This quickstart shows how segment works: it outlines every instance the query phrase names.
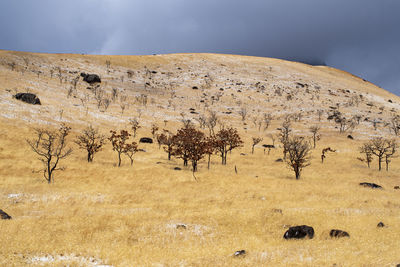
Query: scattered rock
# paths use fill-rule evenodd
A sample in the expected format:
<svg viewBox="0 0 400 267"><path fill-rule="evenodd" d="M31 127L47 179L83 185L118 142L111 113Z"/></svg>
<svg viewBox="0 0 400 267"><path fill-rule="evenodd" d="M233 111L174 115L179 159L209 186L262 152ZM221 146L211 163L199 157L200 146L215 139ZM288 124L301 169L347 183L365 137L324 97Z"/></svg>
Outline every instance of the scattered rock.
<svg viewBox="0 0 400 267"><path fill-rule="evenodd" d="M353 140L355 139L351 136L353 135L348 135L347 138Z"/></svg>
<svg viewBox="0 0 400 267"><path fill-rule="evenodd" d="M266 144L261 145L265 148L275 148L275 146L274 145Z"/></svg>
<svg viewBox="0 0 400 267"><path fill-rule="evenodd" d="M239 250L235 252L234 255L236 257L244 257L246 255L246 251L244 250Z"/></svg>
<svg viewBox="0 0 400 267"><path fill-rule="evenodd" d="M279 158L274 161L276 162L283 162L283 159Z"/></svg>
<svg viewBox="0 0 400 267"><path fill-rule="evenodd" d="M175 167L174 170L181 170L181 168L179 167Z"/></svg>
<svg viewBox="0 0 400 267"><path fill-rule="evenodd" d="M153 142L152 138L147 137L144 137L140 138L139 142L142 143L153 143Z"/></svg>
<svg viewBox="0 0 400 267"><path fill-rule="evenodd" d="M374 183L363 182L359 184L361 186L368 187L376 189L376 188L381 189L382 189L382 186L378 185Z"/></svg>
<svg viewBox="0 0 400 267"><path fill-rule="evenodd" d="M90 74L82 73L80 74L84 81L90 84L95 83L101 83L101 79L100 79L99 75L95 74Z"/></svg>
<svg viewBox="0 0 400 267"><path fill-rule="evenodd" d="M291 227L286 231L283 237L285 238L283 239L301 239L307 236L310 238L308 239L312 239L314 235L314 228L306 225L300 225L302 226L297 226Z"/></svg>
<svg viewBox="0 0 400 267"><path fill-rule="evenodd" d="M334 238L349 237L351 236L348 233L348 232L341 230L336 229L332 229L329 234L330 236L330 237Z"/></svg>
<svg viewBox="0 0 400 267"><path fill-rule="evenodd" d="M283 213L282 209L279 209L275 208L271 210L273 211L271 212L278 213L282 214Z"/></svg>
<svg viewBox="0 0 400 267"><path fill-rule="evenodd" d="M379 222L377 225L378 229L379 228L385 227L385 224L383 222Z"/></svg>
<svg viewBox="0 0 400 267"><path fill-rule="evenodd" d="M41 105L41 101L40 100L35 94L29 93L17 93L14 97L18 100L20 100L27 103L35 105Z"/></svg>
<svg viewBox="0 0 400 267"><path fill-rule="evenodd" d="M182 229L186 230L187 229L187 225L183 224L176 224L176 229Z"/></svg>
<svg viewBox="0 0 400 267"><path fill-rule="evenodd" d="M13 218L12 217L2 210L0 208L0 218L4 220L8 220Z"/></svg>

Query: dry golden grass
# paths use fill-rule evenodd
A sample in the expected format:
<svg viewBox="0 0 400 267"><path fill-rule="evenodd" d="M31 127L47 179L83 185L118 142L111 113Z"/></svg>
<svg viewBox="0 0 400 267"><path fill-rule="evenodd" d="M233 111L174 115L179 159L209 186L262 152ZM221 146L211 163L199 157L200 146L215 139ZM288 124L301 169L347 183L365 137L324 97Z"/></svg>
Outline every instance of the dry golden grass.
<svg viewBox="0 0 400 267"><path fill-rule="evenodd" d="M283 155L280 148L265 154L259 145L251 155L251 137L259 134L249 123L247 132L241 128L240 132L245 141L245 146L228 156L228 165L222 166L218 157L213 155L211 169L207 170L206 162L201 162L197 175L199 182L194 181L190 169L184 169L180 160L167 161L166 153L155 144L139 145L147 151L137 153L132 168L127 158L123 158L123 167L116 168L116 155L109 144L95 156L93 164L85 163L86 155L72 143L72 139L83 127L86 121L93 122L106 135L111 128L122 128L128 125L104 119L97 114L97 119L86 116L67 105L65 95L59 96L50 90L57 87L57 81L42 77L41 84L50 84L50 89L37 89L48 106L18 109L16 100L10 100L10 104L3 103L2 111L9 112L5 107L15 108L15 118L0 117L0 207L14 217L8 221L0 220L0 265L5 266L47 265L52 266L94 266L99 263L117 266L333 266L393 266L400 262L399 250L400 230L400 191L392 188L399 183L400 159L394 159L389 172L377 172L375 160L370 169L356 159L359 148L366 136L355 131L356 140L350 140L340 134L324 118L321 142L313 152L312 165L306 168L300 180L294 180L294 174L282 163L274 161ZM65 115L74 130L70 139L74 154L61 163L67 170L55 173L55 183L48 185L39 173L31 172L40 168L39 162L24 140L32 136L32 128L43 120L55 123L47 127L53 127L60 121L54 112L61 106L66 110ZM289 241L282 238L289 225L313 225L316 233L314 239ZM23 87L27 81L4 69L0 76L5 88ZM329 239L329 231L332 227L348 231L352 237L335 240ZM168 121L168 129L178 128L181 105L176 110L166 109L160 112L173 114L177 117ZM139 130L139 136L150 136L149 129L152 119L151 113L142 115L146 125ZM112 57L113 65L132 67L137 64L122 57ZM308 118L302 122L295 123L293 128L305 134L313 119ZM337 149L337 153L328 154L324 164L320 164L320 150L327 146ZM384 186L384 191L359 187L359 182L374 182ZM269 143L266 136L282 123L280 118L275 120L264 137L264 143ZM234 251L244 249L248 252L244 258L233 258ZM118 107L114 106L106 113L118 117ZM239 118L229 122L237 127L242 127ZM299 71L307 72L308 66L298 64ZM36 76L26 73L24 77L33 82ZM274 64L283 66L288 63L270 59ZM105 61L103 57L87 56L92 60ZM379 221L384 222L388 227L376 228ZM187 229L177 229L176 224L185 224ZM382 90L381 96L396 97ZM138 61L148 62L148 57L139 57ZM339 81L357 79L345 76ZM82 57L69 54L70 59ZM177 166L182 167L181 171L172 170ZM136 107L131 107L129 113L133 113ZM124 121L129 115L120 115ZM2 93L3 100L10 96ZM365 126L362 131L372 131ZM156 109L149 104L148 109Z"/></svg>

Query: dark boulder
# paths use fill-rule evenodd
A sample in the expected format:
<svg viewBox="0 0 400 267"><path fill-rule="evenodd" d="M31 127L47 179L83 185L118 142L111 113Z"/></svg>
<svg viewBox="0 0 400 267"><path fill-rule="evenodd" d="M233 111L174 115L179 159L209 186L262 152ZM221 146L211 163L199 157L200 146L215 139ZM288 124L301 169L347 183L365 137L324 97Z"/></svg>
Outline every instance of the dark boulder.
<svg viewBox="0 0 400 267"><path fill-rule="evenodd" d="M235 252L234 255L236 257L244 257L246 255L246 251L244 250L239 250Z"/></svg>
<svg viewBox="0 0 400 267"><path fill-rule="evenodd" d="M341 230L336 229L332 229L329 234L330 236L330 237L334 238L349 237L351 236L348 233L348 232Z"/></svg>
<svg viewBox="0 0 400 267"><path fill-rule="evenodd" d="M378 185L374 183L363 182L359 184L361 186L368 187L376 189L382 189L382 186Z"/></svg>
<svg viewBox="0 0 400 267"><path fill-rule="evenodd" d="M8 220L12 218L12 217L2 210L0 208L0 218L4 220Z"/></svg>
<svg viewBox="0 0 400 267"><path fill-rule="evenodd" d="M274 145L266 144L261 145L265 148L275 148L275 146Z"/></svg>
<svg viewBox="0 0 400 267"><path fill-rule="evenodd" d="M283 159L279 158L274 161L276 162L283 162Z"/></svg>
<svg viewBox="0 0 400 267"><path fill-rule="evenodd" d="M184 224L177 224L176 227L176 229L183 229L183 230L187 229L187 226Z"/></svg>
<svg viewBox="0 0 400 267"><path fill-rule="evenodd" d="M297 226L291 227L286 231L283 237L285 239L301 239L308 236L310 240L311 239L312 239L314 235L314 228L306 225L300 225L302 226Z"/></svg>
<svg viewBox="0 0 400 267"><path fill-rule="evenodd" d="M379 222L377 225L378 229L379 228L385 227L385 224L383 222Z"/></svg>
<svg viewBox="0 0 400 267"><path fill-rule="evenodd" d="M174 170L181 170L181 168L179 167L175 167Z"/></svg>
<svg viewBox="0 0 400 267"><path fill-rule="evenodd" d="M352 135L348 135L347 138L353 140L354 140L353 136Z"/></svg>
<svg viewBox="0 0 400 267"><path fill-rule="evenodd" d="M394 186L395 191L396 190L399 190L400 188L400 186Z"/></svg>
<svg viewBox="0 0 400 267"><path fill-rule="evenodd" d="M82 76L84 81L90 84L97 83L101 83L101 79L100 79L99 75L95 74L91 74L81 73L80 75Z"/></svg>
<svg viewBox="0 0 400 267"><path fill-rule="evenodd" d="M34 94L30 93L17 93L14 97L18 100L20 100L27 103L37 105L41 105L40 99Z"/></svg>
<svg viewBox="0 0 400 267"><path fill-rule="evenodd" d="M153 143L153 142L152 138L147 137L144 137L140 138L139 142L142 143L151 143L149 144Z"/></svg>

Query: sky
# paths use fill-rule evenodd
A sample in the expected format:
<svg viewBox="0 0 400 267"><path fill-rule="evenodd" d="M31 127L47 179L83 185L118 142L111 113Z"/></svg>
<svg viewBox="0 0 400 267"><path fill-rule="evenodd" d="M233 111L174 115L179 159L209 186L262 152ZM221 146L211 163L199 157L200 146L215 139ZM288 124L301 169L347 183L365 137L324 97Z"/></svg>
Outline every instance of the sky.
<svg viewBox="0 0 400 267"><path fill-rule="evenodd" d="M56 53L72 53L132 55L178 53L221 53L280 58L314 64L324 64L350 72L400 96L400 0L394 0L146 0L2 0L0 11L0 49L35 52Z"/></svg>

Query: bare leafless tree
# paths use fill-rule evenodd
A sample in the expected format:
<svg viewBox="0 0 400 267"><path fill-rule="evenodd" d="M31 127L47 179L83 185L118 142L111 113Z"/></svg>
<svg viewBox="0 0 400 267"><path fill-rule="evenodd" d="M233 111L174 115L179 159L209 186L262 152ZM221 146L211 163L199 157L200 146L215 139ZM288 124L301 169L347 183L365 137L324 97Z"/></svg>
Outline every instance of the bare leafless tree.
<svg viewBox="0 0 400 267"><path fill-rule="evenodd" d="M158 124L153 123L151 128L151 132L154 139L155 138L159 129L160 128L156 125Z"/></svg>
<svg viewBox="0 0 400 267"><path fill-rule="evenodd" d="M121 110L121 114L123 114L125 109L126 109L127 105L127 96L125 95L120 95L119 99L119 103Z"/></svg>
<svg viewBox="0 0 400 267"><path fill-rule="evenodd" d="M131 126L132 131L133 129L133 135L134 133L133 137L136 137L137 130L140 128L141 128L139 121L139 119L135 117L136 118L133 118L129 119L129 122Z"/></svg>
<svg viewBox="0 0 400 267"><path fill-rule="evenodd" d="M386 169L388 170L388 165L389 167L390 160L394 155L396 151L397 145L395 140L386 139L381 137L377 137L373 138L368 142L363 145L374 155L378 158L378 168L380 172L382 168L382 163L385 158L386 165Z"/></svg>
<svg viewBox="0 0 400 267"><path fill-rule="evenodd" d="M296 179L300 179L301 173L304 168L310 165L310 158L311 146L309 142L302 137L296 136L292 137L289 137L287 141L287 149L288 157L286 158L286 162L291 169L295 172Z"/></svg>
<svg viewBox="0 0 400 267"><path fill-rule="evenodd" d="M252 141L252 154L254 154L254 147L258 144L264 139L259 137L255 138L253 136Z"/></svg>
<svg viewBox="0 0 400 267"><path fill-rule="evenodd" d="M199 117L194 119L198 122L201 129L204 129L207 123L207 118L203 115L199 115Z"/></svg>
<svg viewBox="0 0 400 267"><path fill-rule="evenodd" d="M356 127L356 123L353 119L349 120L347 119L343 116L340 115L335 118L335 122L339 125L339 129L340 133L349 132L351 132Z"/></svg>
<svg viewBox="0 0 400 267"><path fill-rule="evenodd" d="M268 129L273 118L271 114L264 114L263 120L264 122L264 131Z"/></svg>
<svg viewBox="0 0 400 267"><path fill-rule="evenodd" d="M391 162L391 158L395 157L394 155L397 151L397 144L395 140L388 140L387 143L387 149L385 153L385 157L386 169L387 172L389 169L389 163Z"/></svg>
<svg viewBox="0 0 400 267"><path fill-rule="evenodd" d="M390 120L390 130L394 132L393 133L397 136L399 135L400 131L400 116L398 115L393 115Z"/></svg>
<svg viewBox="0 0 400 267"><path fill-rule="evenodd" d="M79 147L81 149L85 149L87 152L87 159L88 163L93 161L94 154L98 152L102 149L102 147L105 142L105 136L99 133L98 129L93 128L90 124L89 126L84 129L83 130L81 134L77 136L75 142Z"/></svg>
<svg viewBox="0 0 400 267"><path fill-rule="evenodd" d="M288 150L288 146L287 148L289 137L292 131L290 120L287 117L280 128L278 128L279 132L278 137L283 146L283 154L285 160Z"/></svg>
<svg viewBox="0 0 400 267"><path fill-rule="evenodd" d="M209 115L207 119L207 127L208 127L210 131L210 135L214 135L214 129L217 124L218 120L217 113L215 111L211 111L210 110Z"/></svg>
<svg viewBox="0 0 400 267"><path fill-rule="evenodd" d="M53 172L59 170L64 170L64 168L58 166L59 162L67 157L72 153L72 149L67 147L67 141L66 139L70 132L71 128L63 124L62 124L58 130L39 129L35 129L35 138L31 140L27 140L27 142L33 151L38 155L40 160L44 164L43 173L44 177L49 184L54 181L54 177Z"/></svg>
<svg viewBox="0 0 400 267"><path fill-rule="evenodd" d="M246 107L242 107L239 111L240 112L238 112L241 117L242 121L245 122L247 115L247 109Z"/></svg>
<svg viewBox="0 0 400 267"><path fill-rule="evenodd" d="M320 139L319 130L320 132L320 126L316 125L312 126L309 129L313 136L313 147L315 150L316 146L316 141Z"/></svg>
<svg viewBox="0 0 400 267"><path fill-rule="evenodd" d="M324 112L323 110L317 110L318 120L319 121L321 121L321 118Z"/></svg>
<svg viewBox="0 0 400 267"><path fill-rule="evenodd" d="M370 168L370 164L372 161L372 154L371 147L367 144L362 144L364 145L359 148L360 153L364 155L364 158L358 158L360 157L356 158L362 162L366 162L368 167L369 168Z"/></svg>

